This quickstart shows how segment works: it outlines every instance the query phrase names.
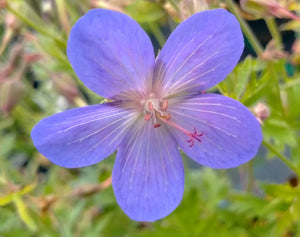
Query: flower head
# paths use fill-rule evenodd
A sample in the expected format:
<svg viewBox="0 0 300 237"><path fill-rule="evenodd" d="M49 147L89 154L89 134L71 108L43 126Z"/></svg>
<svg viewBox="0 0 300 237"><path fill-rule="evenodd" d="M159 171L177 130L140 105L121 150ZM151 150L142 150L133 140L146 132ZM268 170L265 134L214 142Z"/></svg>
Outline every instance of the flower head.
<svg viewBox="0 0 300 237"><path fill-rule="evenodd" d="M90 11L78 20L71 31L67 47L67 55L77 75L87 87L102 96L114 100L112 102L73 109L45 118L36 125L31 133L36 148L55 164L70 168L87 166L97 163L118 149L112 176L112 183L117 201L128 216L137 221L152 221L165 217L179 205L183 194L184 184L184 170L179 148L183 150L190 158L203 165L214 168L231 168L246 162L255 156L262 139L261 129L257 120L246 107L234 100L221 95L201 93L224 79L232 70L238 61L243 49L243 37L238 23L234 16L222 9L207 11L195 14L179 25L171 35L156 60L154 56L152 45L147 35L133 19L121 13L108 10L98 9Z"/></svg>

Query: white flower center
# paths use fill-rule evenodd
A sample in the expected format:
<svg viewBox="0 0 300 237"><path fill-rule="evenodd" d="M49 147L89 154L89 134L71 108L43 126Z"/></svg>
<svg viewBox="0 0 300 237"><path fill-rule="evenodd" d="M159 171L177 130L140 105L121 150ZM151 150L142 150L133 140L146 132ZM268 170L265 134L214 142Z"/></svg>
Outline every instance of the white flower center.
<svg viewBox="0 0 300 237"><path fill-rule="evenodd" d="M154 93L150 93L149 97L146 101L142 102L144 103L144 111L145 117L143 118L147 121L151 118L153 119L154 123L153 127L159 127L162 125L159 123L157 123L157 115L159 118L163 118L168 120L170 117L170 115L166 112L168 103L167 104L167 100L161 100L157 98L156 97Z"/></svg>

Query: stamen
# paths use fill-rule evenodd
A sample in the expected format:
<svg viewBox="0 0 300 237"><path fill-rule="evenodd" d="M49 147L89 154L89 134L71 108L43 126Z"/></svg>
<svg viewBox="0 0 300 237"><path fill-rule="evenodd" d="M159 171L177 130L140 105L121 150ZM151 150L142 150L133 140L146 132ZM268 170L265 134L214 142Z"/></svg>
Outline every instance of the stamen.
<svg viewBox="0 0 300 237"><path fill-rule="evenodd" d="M168 106L168 101L166 98L164 101L163 99L163 103L162 106L163 110L166 110Z"/></svg>
<svg viewBox="0 0 300 237"><path fill-rule="evenodd" d="M149 100L148 105L148 106L150 110L151 111L155 110L154 109L153 105Z"/></svg>
<svg viewBox="0 0 300 237"><path fill-rule="evenodd" d="M159 111L158 113L158 117L159 116L166 119L167 120L169 120L171 116L169 115L171 114L167 114L169 113Z"/></svg>
<svg viewBox="0 0 300 237"><path fill-rule="evenodd" d="M147 121L151 118L152 114L148 113L146 113L144 117L144 120Z"/></svg>

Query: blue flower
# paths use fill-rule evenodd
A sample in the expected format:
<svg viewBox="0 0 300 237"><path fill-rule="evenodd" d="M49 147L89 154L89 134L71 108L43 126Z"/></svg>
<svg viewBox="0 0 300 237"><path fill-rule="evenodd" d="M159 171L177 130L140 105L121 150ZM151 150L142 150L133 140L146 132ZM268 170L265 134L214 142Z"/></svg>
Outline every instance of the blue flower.
<svg viewBox="0 0 300 237"><path fill-rule="evenodd" d="M32 138L37 149L55 164L69 168L89 166L99 162L118 150L112 176L112 184L118 204L130 218L139 221L154 221L164 217L173 211L179 204L182 198L184 187L184 169L179 148L195 161L203 165L214 168L228 168L235 167L248 161L255 156L262 140L261 128L257 120L245 106L230 98L216 94L200 93L220 82L230 73L237 63L243 50L243 38L239 24L233 15L222 9L201 12L192 16L178 26L169 38L156 59L149 38L139 25L131 18L121 13L102 9L96 9L90 11L78 20L71 31L67 47L67 55L74 70L83 83L94 92L113 101L107 103L72 109L43 119L32 129Z"/></svg>

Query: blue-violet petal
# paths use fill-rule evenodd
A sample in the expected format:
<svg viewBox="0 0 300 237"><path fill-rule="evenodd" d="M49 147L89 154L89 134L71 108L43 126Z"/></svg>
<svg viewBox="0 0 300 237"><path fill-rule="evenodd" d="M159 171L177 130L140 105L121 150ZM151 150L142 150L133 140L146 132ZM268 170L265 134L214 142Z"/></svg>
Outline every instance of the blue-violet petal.
<svg viewBox="0 0 300 237"><path fill-rule="evenodd" d="M184 174L183 163L179 151L173 138L168 132L164 126L157 128L153 128L153 124L140 119L134 128L129 132L124 140L120 145L113 170L112 183L116 198L120 206L129 217L137 221L154 221L163 218L172 212L178 205L182 198L184 186Z"/></svg>
<svg viewBox="0 0 300 237"><path fill-rule="evenodd" d="M89 88L93 91L106 98L114 99L118 98L118 95L129 91L139 91L143 94L152 82L152 73L155 59L152 45L150 39L140 26L133 19L126 15L118 12L102 9L95 9L90 11L78 20L71 30L67 46L67 54L70 62L79 79Z"/></svg>
<svg viewBox="0 0 300 237"><path fill-rule="evenodd" d="M233 69L237 63L240 57L244 47L243 37L239 23L233 15L224 9L215 9L217 10L206 11L195 14L180 24L170 36L161 51L157 59L154 76L154 82L155 88L164 90L164 97L171 95L177 94L198 92L209 88L215 85L224 79Z"/></svg>
<svg viewBox="0 0 300 237"><path fill-rule="evenodd" d="M201 164L213 168L230 168L238 166L252 159L256 154L262 141L262 134L260 125L258 121L250 111L243 105L239 102L230 98L221 95L213 94L203 94L182 100L170 101L169 111L171 115L171 121L177 124L193 134L202 134L199 138L201 141L194 139L193 144L188 142L191 138L179 130L172 127L169 128L181 149L191 158Z"/></svg>
<svg viewBox="0 0 300 237"><path fill-rule="evenodd" d="M34 144L38 151L54 163L60 166L70 168L74 168L88 166L99 162L114 152L127 131L135 121L137 116L134 112L119 107L114 103L109 103L105 104L95 105L73 109L53 115L42 120L33 128L31 134Z"/></svg>

